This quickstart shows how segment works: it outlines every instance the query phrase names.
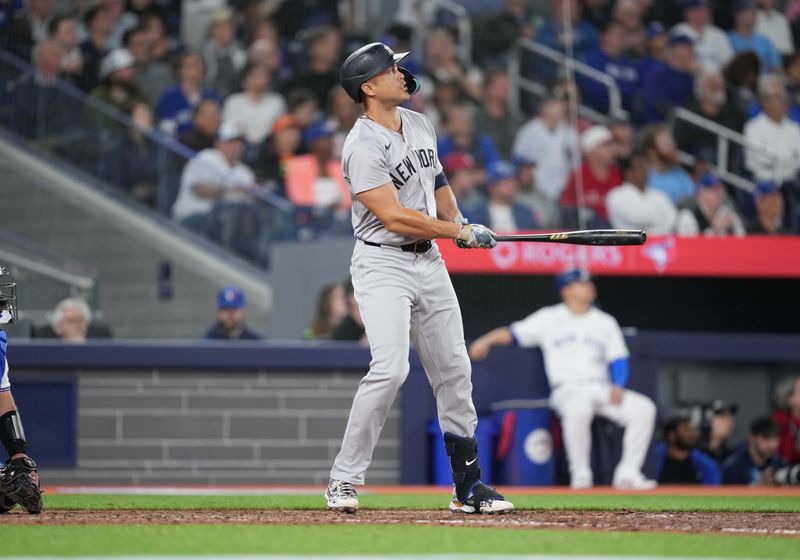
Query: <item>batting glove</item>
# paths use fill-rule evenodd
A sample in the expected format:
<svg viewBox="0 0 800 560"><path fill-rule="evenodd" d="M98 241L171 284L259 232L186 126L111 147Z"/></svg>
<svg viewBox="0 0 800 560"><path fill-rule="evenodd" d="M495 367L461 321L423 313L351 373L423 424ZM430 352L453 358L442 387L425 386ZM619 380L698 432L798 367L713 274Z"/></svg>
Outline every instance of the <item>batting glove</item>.
<svg viewBox="0 0 800 560"><path fill-rule="evenodd" d="M459 213L452 221L462 226L469 224L469 221L463 215ZM453 241L456 246L460 248L469 248L462 242L457 238L453 240Z"/></svg>
<svg viewBox="0 0 800 560"><path fill-rule="evenodd" d="M456 239L457 246L464 248L491 248L495 247L497 243L494 232L485 226L480 224L467 224L462 226L461 230Z"/></svg>

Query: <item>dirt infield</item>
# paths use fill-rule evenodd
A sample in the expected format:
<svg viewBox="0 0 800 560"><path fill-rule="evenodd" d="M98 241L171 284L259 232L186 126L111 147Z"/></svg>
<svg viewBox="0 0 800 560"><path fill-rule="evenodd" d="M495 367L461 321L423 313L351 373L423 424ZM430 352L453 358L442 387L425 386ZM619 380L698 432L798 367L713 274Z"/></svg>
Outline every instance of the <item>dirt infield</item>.
<svg viewBox="0 0 800 560"><path fill-rule="evenodd" d="M452 526L617 531L699 533L724 533L783 536L800 538L800 514L772 513L723 513L610 511L518 511L502 516L482 516L454 514L447 511L363 510L354 515L323 511L291 510L280 511L272 510L218 510L214 511L200 510L52 510L33 517L18 509L0 518L0 525L143 525L192 524L276 524L287 525L362 524Z"/></svg>

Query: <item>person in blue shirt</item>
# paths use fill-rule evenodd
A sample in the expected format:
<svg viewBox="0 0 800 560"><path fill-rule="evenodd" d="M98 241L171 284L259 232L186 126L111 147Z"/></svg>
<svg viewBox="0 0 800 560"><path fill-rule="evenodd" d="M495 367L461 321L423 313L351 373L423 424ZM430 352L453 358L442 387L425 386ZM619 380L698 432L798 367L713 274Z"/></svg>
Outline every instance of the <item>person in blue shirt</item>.
<svg viewBox="0 0 800 560"><path fill-rule="evenodd" d="M444 125L445 134L439 137L437 144L438 152L441 161L450 154L457 151L466 152L473 157L479 168L487 168L501 159L497 146L490 136L474 131L474 116L472 110L467 105L454 105L445 111Z"/></svg>
<svg viewBox="0 0 800 560"><path fill-rule="evenodd" d="M756 6L754 0L736 0L734 7L735 13L735 27L728 34L732 48L737 53L748 51L754 51L762 64L762 72L770 72L780 69L782 61L780 55L768 37L755 32L755 28L757 16Z"/></svg>
<svg viewBox="0 0 800 560"><path fill-rule="evenodd" d="M192 108L202 100L211 99L221 104L221 100L215 93L203 86L205 71L203 61L198 53L188 52L182 55L178 64L177 75L178 84L166 90L161 96L156 105L156 116L162 131L176 137L189 131L192 125Z"/></svg>
<svg viewBox="0 0 800 560"><path fill-rule="evenodd" d="M493 230L506 233L512 233L518 231L528 231L538 229L538 224L532 208L515 200L519 190L516 166L510 162L498 161L487 167L486 178L488 196L469 211L465 210L464 215L474 223L480 223L485 224Z"/></svg>
<svg viewBox="0 0 800 560"><path fill-rule="evenodd" d="M676 415L669 418L663 427L664 441L656 446L657 470L657 479L660 484L687 484L720 485L720 474L716 461L708 455L697 449L699 434L689 417L684 415Z"/></svg>
<svg viewBox="0 0 800 560"><path fill-rule="evenodd" d="M641 131L641 146L647 156L649 169L647 185L661 191L668 196L673 203L677 205L686 199L693 197L696 193L696 186L690 175L680 166L678 158L678 150L672 134L664 124L653 124Z"/></svg>
<svg viewBox="0 0 800 560"><path fill-rule="evenodd" d="M619 22L610 22L602 33L600 46L587 54L582 62L612 77L620 90L623 109L631 111L633 99L639 87L640 82L639 67L638 63L623 54L625 42L625 30ZM583 74L578 74L578 85L580 89L582 98L586 104L602 113L607 113L609 109L609 93L605 85L598 81L590 78Z"/></svg>
<svg viewBox="0 0 800 560"><path fill-rule="evenodd" d="M751 423L747 440L741 443L736 449L722 464L722 484L753 485L771 486L775 484L775 475L776 471L789 465L777 455L780 440L779 435L781 429L768 417L758 417Z"/></svg>
<svg viewBox="0 0 800 560"><path fill-rule="evenodd" d="M247 327L245 323L246 315L246 299L242 289L234 285L224 286L218 293L217 300L218 305L217 320L207 331L204 338L211 340L260 340L262 337Z"/></svg>
<svg viewBox="0 0 800 560"><path fill-rule="evenodd" d="M586 54L598 47L600 39L597 29L590 23L582 18L581 5L577 0L550 0L553 18L545 21L536 31L535 37L536 41L561 53L567 53L570 46L567 42L566 23L563 4L567 1L571 4L570 8L572 32L571 41L572 55L578 60L582 59ZM536 79L551 83L556 79L559 69L557 65L550 60L536 56L530 61L530 65L523 63L523 71L526 67L533 70Z"/></svg>
<svg viewBox="0 0 800 560"><path fill-rule="evenodd" d="M697 68L692 39L685 35L678 34L670 37L665 62L657 64L648 71L644 80L642 92L644 111L644 121L649 122L657 122L665 120L672 107L684 105L693 98L694 74Z"/></svg>

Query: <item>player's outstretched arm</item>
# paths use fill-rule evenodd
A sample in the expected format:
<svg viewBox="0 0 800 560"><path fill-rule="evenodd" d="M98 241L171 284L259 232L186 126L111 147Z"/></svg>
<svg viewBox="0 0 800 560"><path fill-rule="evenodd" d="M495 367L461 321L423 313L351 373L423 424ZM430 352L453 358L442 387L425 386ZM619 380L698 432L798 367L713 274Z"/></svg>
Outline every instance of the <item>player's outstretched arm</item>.
<svg viewBox="0 0 800 560"><path fill-rule="evenodd" d="M476 361L480 361L486 358L493 346L507 346L512 344L514 339L510 330L508 327L499 327L481 336L472 343L469 348L469 354L472 360Z"/></svg>

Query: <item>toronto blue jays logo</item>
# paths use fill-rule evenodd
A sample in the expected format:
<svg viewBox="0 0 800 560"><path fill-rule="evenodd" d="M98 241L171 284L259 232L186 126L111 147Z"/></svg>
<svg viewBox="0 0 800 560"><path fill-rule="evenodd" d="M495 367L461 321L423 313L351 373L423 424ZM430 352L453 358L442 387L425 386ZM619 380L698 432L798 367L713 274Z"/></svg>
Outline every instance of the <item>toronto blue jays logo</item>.
<svg viewBox="0 0 800 560"><path fill-rule="evenodd" d="M675 240L671 236L657 242L651 242L642 248L642 254L653 262L658 273L660 274L664 272L669 264L675 258Z"/></svg>

